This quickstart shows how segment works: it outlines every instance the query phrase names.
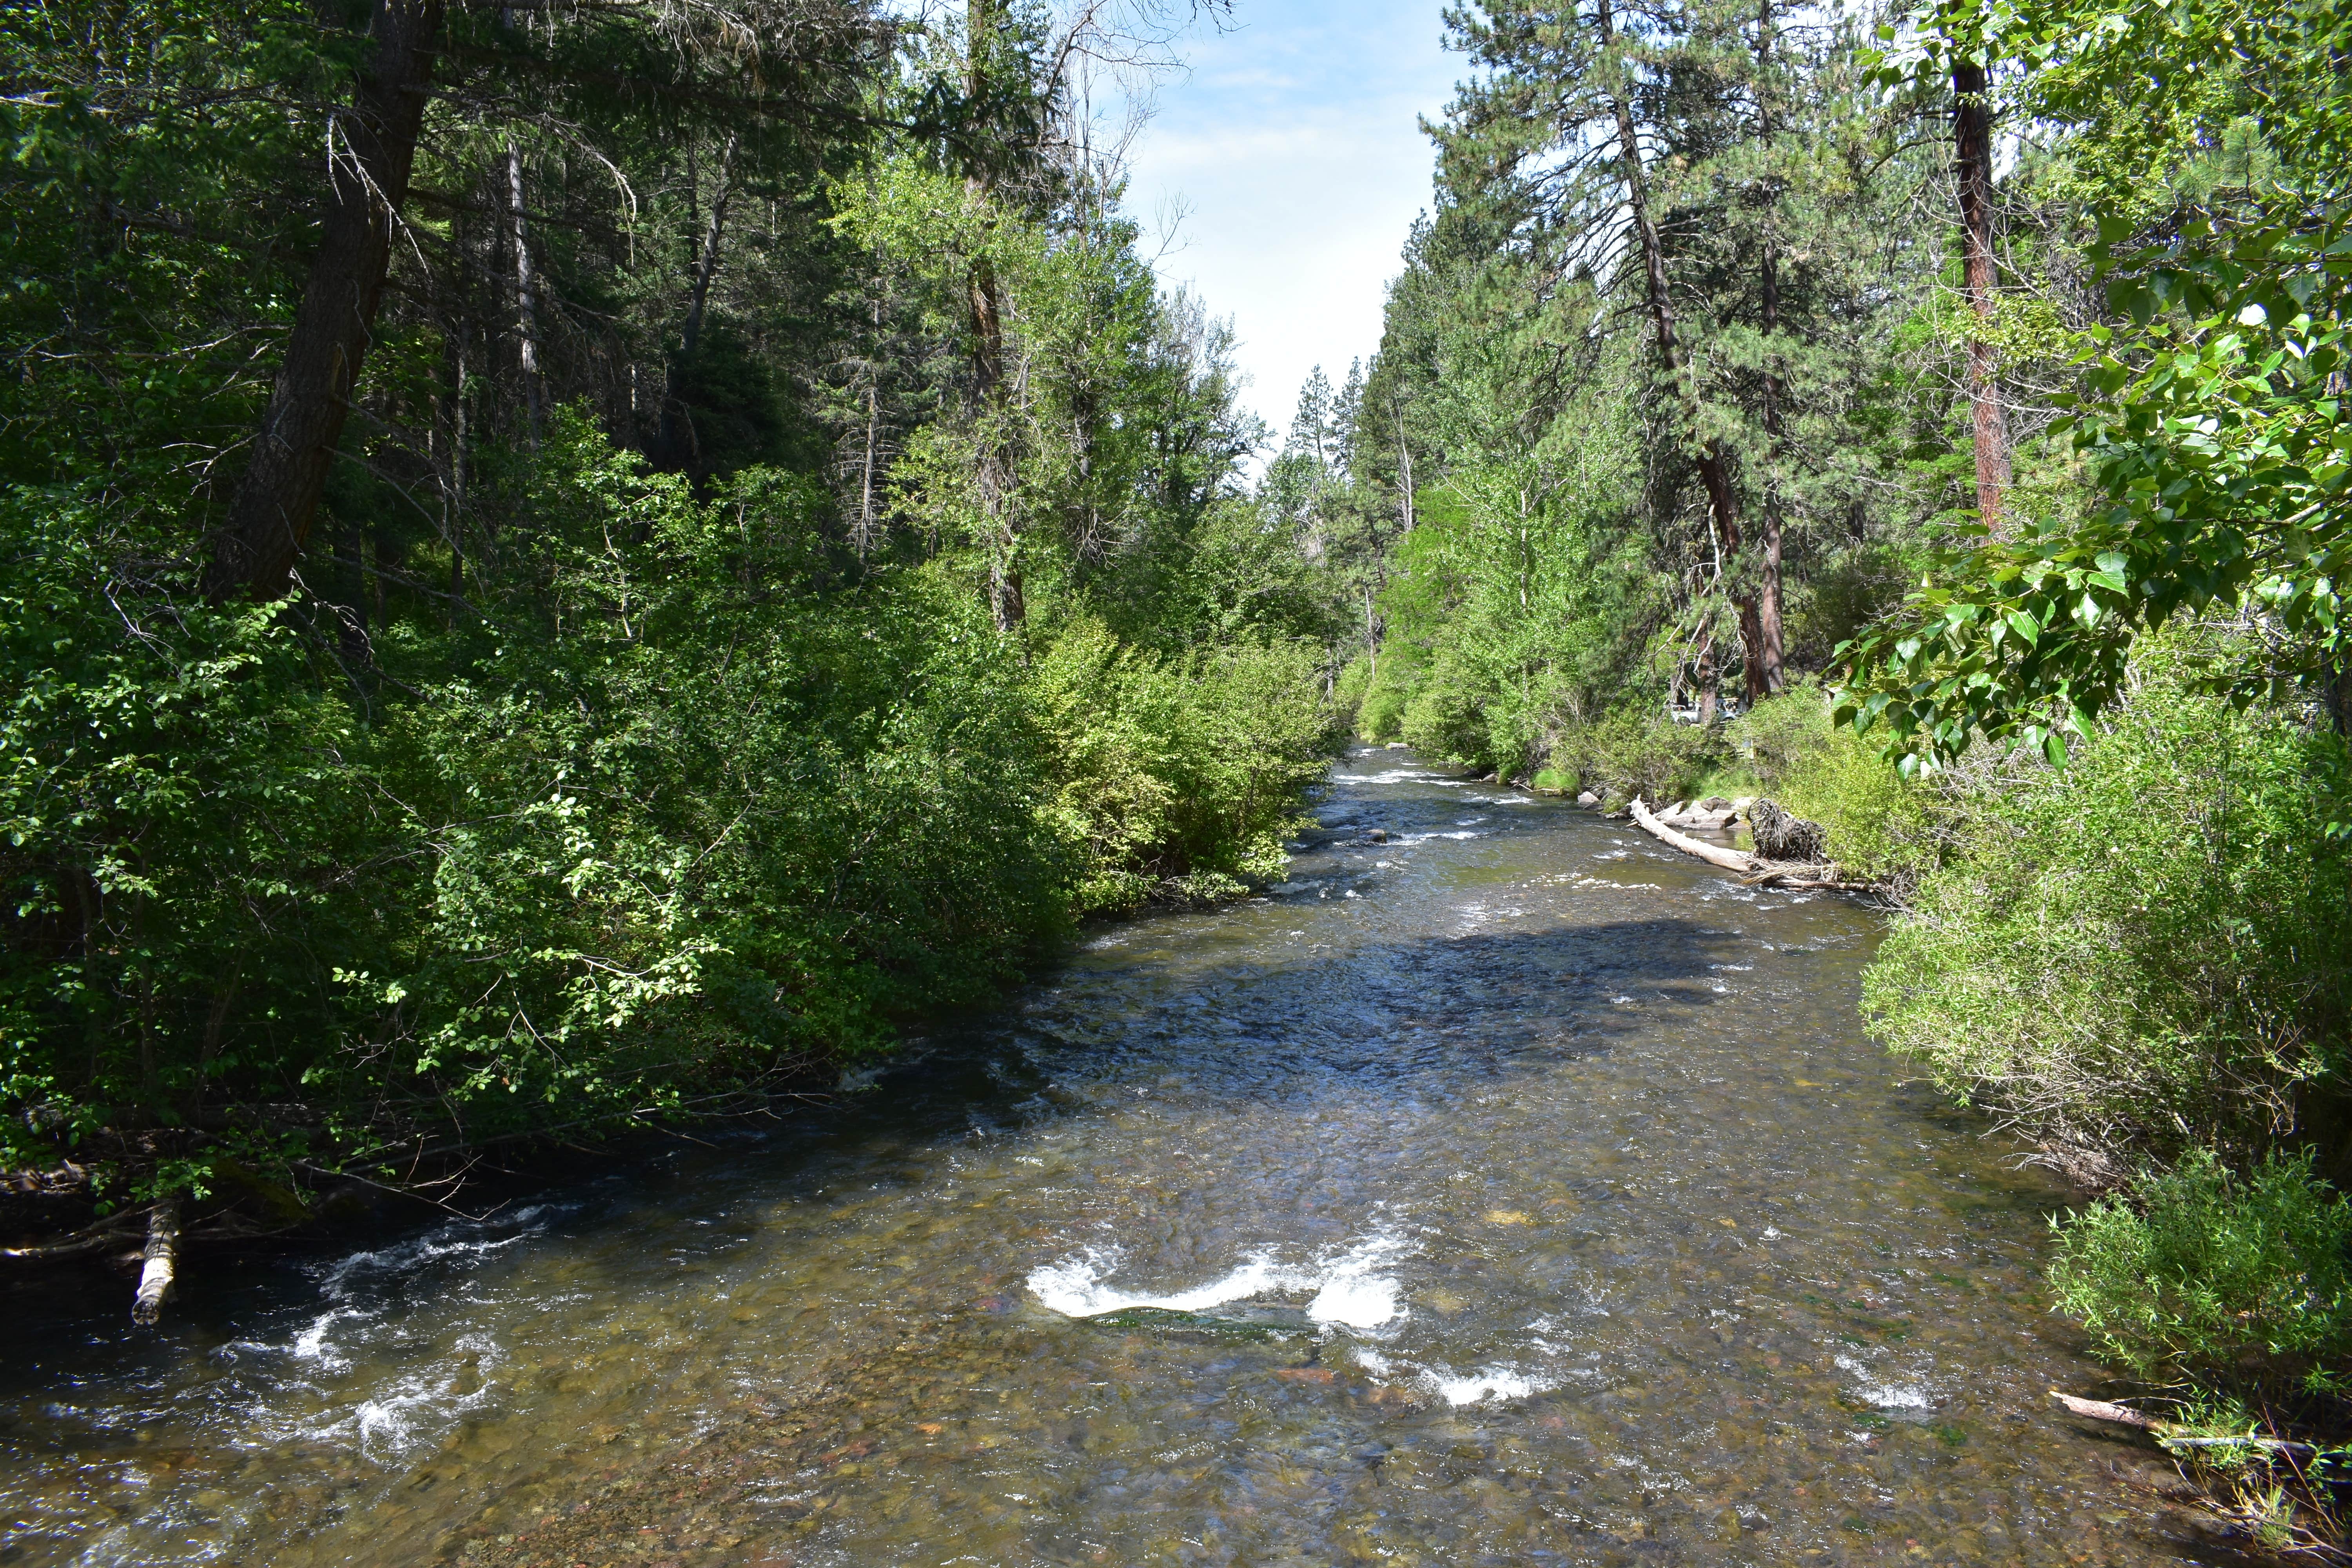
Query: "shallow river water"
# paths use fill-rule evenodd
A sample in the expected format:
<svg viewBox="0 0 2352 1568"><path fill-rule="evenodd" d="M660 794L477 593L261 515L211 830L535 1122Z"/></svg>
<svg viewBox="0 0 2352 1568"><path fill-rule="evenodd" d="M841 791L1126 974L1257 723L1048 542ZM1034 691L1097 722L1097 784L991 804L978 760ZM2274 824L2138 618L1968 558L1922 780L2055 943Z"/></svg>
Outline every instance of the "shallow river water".
<svg viewBox="0 0 2352 1568"><path fill-rule="evenodd" d="M921 1564L2093 1563L2207 1561L2123 1475L2129 1450L2053 1413L2046 1391L2097 1379L2038 1288L2054 1191L1915 1086L1859 1036L1854 1002L1875 921L1846 899L1752 891L1618 825L1376 752L1339 766L1286 886L1230 908L1111 926L1003 1013L931 1037L854 1092L765 1136L688 1144L494 1216L393 1234L373 1248L198 1275L158 1337L129 1332L121 1282L10 1289L0 1362L0 1562L14 1563Z"/></svg>

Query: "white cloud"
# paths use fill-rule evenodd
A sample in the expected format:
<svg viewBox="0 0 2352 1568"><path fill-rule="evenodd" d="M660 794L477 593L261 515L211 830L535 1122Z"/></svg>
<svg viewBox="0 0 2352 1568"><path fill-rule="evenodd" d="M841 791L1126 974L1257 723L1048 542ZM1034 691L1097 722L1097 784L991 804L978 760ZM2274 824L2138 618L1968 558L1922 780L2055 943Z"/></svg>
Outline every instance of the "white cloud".
<svg viewBox="0 0 2352 1568"><path fill-rule="evenodd" d="M1433 151L1415 118L1440 112L1464 61L1441 50L1437 0L1381 0L1351 5L1330 0L1243 0L1239 28L1186 41L1191 76L1161 88L1157 118L1134 148L1129 205L1147 224L1178 202L1187 214L1158 270L1168 283L1191 285L1214 313L1234 318L1252 405L1278 430L1286 426L1299 384L1318 363L1337 380L1351 357L1369 357L1378 345L1384 292L1414 216L1429 205Z"/></svg>

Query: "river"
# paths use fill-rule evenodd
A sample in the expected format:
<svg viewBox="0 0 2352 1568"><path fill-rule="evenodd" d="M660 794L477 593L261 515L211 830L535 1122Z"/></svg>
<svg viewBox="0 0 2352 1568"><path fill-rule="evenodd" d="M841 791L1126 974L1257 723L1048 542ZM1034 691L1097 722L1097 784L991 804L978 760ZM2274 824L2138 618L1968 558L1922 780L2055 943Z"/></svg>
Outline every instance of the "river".
<svg viewBox="0 0 2352 1568"><path fill-rule="evenodd" d="M1001 1013L940 1032L774 1131L688 1142L492 1215L396 1231L368 1247L196 1273L159 1335L131 1333L119 1281L12 1283L0 1366L0 1561L11 1564L1041 1564L2126 1563L2208 1560L2125 1475L2131 1450L2053 1413L2046 1392L2098 1379L2039 1285L2056 1192L1863 1039L1854 1004L1876 920L1846 898L1749 890L1618 824L1374 751L1338 765L1286 885L1230 907L1112 925Z"/></svg>

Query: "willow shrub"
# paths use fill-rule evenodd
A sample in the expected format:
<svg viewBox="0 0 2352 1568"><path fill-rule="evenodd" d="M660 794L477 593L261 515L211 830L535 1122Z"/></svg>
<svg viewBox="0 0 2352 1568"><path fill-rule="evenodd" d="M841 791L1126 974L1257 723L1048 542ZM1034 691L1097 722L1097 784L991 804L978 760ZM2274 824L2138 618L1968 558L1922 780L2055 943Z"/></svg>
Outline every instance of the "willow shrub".
<svg viewBox="0 0 2352 1568"><path fill-rule="evenodd" d="M149 1168L152 1180L192 1183L219 1152L274 1169L675 1109L739 1090L793 1061L876 1048L908 1013L986 998L1087 908L1123 901L1138 879L1236 879L1273 869L1301 787L1320 770L1329 720L1311 656L1276 642L1151 660L1082 630L1028 668L961 583L931 567L852 573L824 541L822 496L804 479L753 468L699 496L566 416L551 422L541 455L504 477L507 524L472 564L475 617L412 614L373 627L372 658L336 637L315 602L214 611L127 574L119 514L25 492L0 504L9 572L0 604L0 1152L28 1162L147 1142L194 1162Z"/></svg>
<svg viewBox="0 0 2352 1568"><path fill-rule="evenodd" d="M2309 1154L2267 1156L2242 1175L2234 1174L2209 1150L2190 1150L2175 1169L2142 1183L2129 1202L2111 1195L2063 1223L2051 1280L2060 1309L2081 1321L2114 1357L2144 1376L2172 1367L2226 1368L2249 1352L2306 1359L2320 1376L2352 1350L2352 1205L2314 1173Z"/></svg>
<svg viewBox="0 0 2352 1568"><path fill-rule="evenodd" d="M2352 850L2322 830L2336 816L2344 743L2280 709L2241 712L2158 667L2061 769L2040 766L1987 776L1966 790L1943 862L1926 877L1864 976L1864 1007L1874 1029L1896 1052L1923 1063L1939 1087L1984 1105L2039 1139L2135 1165L2207 1145L2235 1161L2331 1120L2352 985Z"/></svg>
<svg viewBox="0 0 2352 1568"><path fill-rule="evenodd" d="M1653 805L1675 803L1691 795L1720 767L1728 753L1717 729L1675 723L1665 713L1621 710L1592 723L1570 727L1553 738L1548 755L1549 769L1602 796L1607 809L1619 810L1637 796Z"/></svg>
<svg viewBox="0 0 2352 1568"><path fill-rule="evenodd" d="M1196 899L1221 896L1281 874L1303 792L1321 773L1346 732L1342 710L1322 694L1320 650L1311 644L1276 639L1240 642L1183 654L1157 654L1122 645L1097 622L1084 619L1065 631L1036 662L1032 695L1053 756L1049 818L1076 857L1076 904L1082 912L1130 909L1154 898Z"/></svg>
<svg viewBox="0 0 2352 1568"><path fill-rule="evenodd" d="M1889 884L1906 892L1939 857L1949 801L1934 788L1906 779L1887 763L1874 745L1832 724L1830 706L1816 685L1809 680L1759 704L1729 727L1729 739L1754 774L1759 791L1825 829L1828 854L1847 874Z"/></svg>

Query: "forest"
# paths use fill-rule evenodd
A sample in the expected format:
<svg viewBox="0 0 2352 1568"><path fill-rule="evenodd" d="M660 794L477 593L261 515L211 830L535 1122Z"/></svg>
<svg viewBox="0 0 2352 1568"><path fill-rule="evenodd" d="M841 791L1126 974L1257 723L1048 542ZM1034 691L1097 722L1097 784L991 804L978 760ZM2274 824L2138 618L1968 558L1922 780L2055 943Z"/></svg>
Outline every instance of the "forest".
<svg viewBox="0 0 2352 1568"><path fill-rule="evenodd" d="M2351 674L2337 614L2352 514L2345 363L2352 19L2323 0L1975 0L1835 14L1763 0L1474 0L1444 13L1462 80L1435 120L1436 185L1390 289L1383 332L1335 384L1318 370L1278 439L1240 401L1232 326L1155 272L1102 100L1177 68L1186 30L1232 22L1223 2L976 0L949 15L845 0L54 2L16 9L3 36L8 288L0 299L0 1144L21 1194L90 1226L56 1248L117 1249L153 1209L194 1204L215 1228L284 1223L339 1184L425 1184L486 1148L738 1113L1038 970L1087 919L1226 898L1279 878L1306 795L1349 742L1381 742L1605 805L1764 793L1811 821L1892 912L1862 1001L1873 1034L2084 1192L2059 1229L2053 1297L2128 1368L2273 1366L2279 1399L2332 1397L2352 1344L2344 1079L2352 953ZM2253 1418L2210 1392L2208 1424Z"/></svg>
<svg viewBox="0 0 2352 1568"><path fill-rule="evenodd" d="M0 987L9 1163L112 1209L189 1192L298 1205L324 1182L437 1177L450 1156L517 1138L744 1109L766 1089L884 1045L906 1018L990 996L1087 915L1223 894L1278 870L1291 815L1337 737L1314 575L1243 482L1258 423L1234 402L1229 332L1199 301L1157 286L1085 105L1090 79L1160 70L1190 12L983 6L935 26L830 0L751 8L167 4L33 8L7 29L8 222L4 798L8 921Z"/></svg>
<svg viewBox="0 0 2352 1568"><path fill-rule="evenodd" d="M1471 69L1439 122L1437 204L1411 237L1378 353L1336 395L1312 384L1266 488L1360 580L1354 646L1338 685L1362 733L1609 805L1764 794L1821 826L1835 864L1878 885L1895 917L1863 998L1872 1034L2091 1197L2061 1221L2051 1292L2120 1365L2185 1395L2182 1428L2224 1434L2340 1392L2352 1339L2345 1082L2352 984L2352 808L2345 769L2352 682L2339 613L2351 515L2352 429L2346 425L2347 19L2326 5L1962 3L1862 16L1761 4L1557 6L1489 0L1446 14Z"/></svg>

